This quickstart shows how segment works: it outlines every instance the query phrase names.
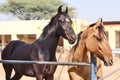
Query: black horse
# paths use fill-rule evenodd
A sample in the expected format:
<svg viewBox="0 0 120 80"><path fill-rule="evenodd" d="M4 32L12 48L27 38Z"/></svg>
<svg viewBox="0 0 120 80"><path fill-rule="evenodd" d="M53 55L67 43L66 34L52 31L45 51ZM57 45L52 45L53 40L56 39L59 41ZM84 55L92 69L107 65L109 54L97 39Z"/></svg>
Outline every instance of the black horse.
<svg viewBox="0 0 120 80"><path fill-rule="evenodd" d="M43 33L41 34L40 38L35 41L34 43L30 44L24 43L26 42L18 41L12 41L6 46L2 52L2 59L5 60L23 60L40 61L56 61L56 59L55 55L56 49L60 36L61 36L69 41L70 44L73 44L75 42L76 38L76 36L71 26L72 22L68 14L68 10L67 6L65 11L62 11L62 7L61 5L58 9L58 13L53 17L47 26L43 29ZM57 66L55 65L47 65L41 64L43 65L33 64L7 64L3 63L3 65L5 72L6 76L6 80L20 80L23 75L34 77L36 77L36 80L44 80L42 79L49 80L53 80L53 75L55 71ZM11 79L11 74L13 68L15 70L15 74Z"/></svg>

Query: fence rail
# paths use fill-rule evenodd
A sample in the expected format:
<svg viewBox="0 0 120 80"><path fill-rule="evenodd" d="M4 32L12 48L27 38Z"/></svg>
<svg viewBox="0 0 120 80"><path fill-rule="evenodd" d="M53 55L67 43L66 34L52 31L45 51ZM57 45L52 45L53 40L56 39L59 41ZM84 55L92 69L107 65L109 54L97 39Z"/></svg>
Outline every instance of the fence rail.
<svg viewBox="0 0 120 80"><path fill-rule="evenodd" d="M13 64L42 64L55 65L71 65L78 66L76 65L81 66L90 66L90 63L85 63L71 62L57 62L53 61L55 62L51 61L53 62L49 61L35 61L21 60L0 60L0 63L4 63Z"/></svg>
<svg viewBox="0 0 120 80"><path fill-rule="evenodd" d="M41 64L55 65L67 65L71 66L69 65L80 66L90 66L91 68L91 80L97 80L96 73L96 57L93 56L95 55L90 55L92 56L91 61L92 59L91 63L75 62L59 62L51 61L53 62L49 61L35 61L21 60L0 60L0 63L13 64L40 64L43 65Z"/></svg>
<svg viewBox="0 0 120 80"><path fill-rule="evenodd" d="M91 54L91 63L85 63L81 62L83 63L79 62L59 62L51 61L53 62L49 61L35 61L21 60L0 60L0 63L13 64L40 64L43 65L41 64L55 65L65 65L72 66L70 65L79 66L90 66L91 68L91 80L97 80L96 73L96 57L95 59L94 55ZM120 70L120 68L119 68L115 70L101 78L98 80L105 80L103 79L111 75L119 70ZM113 50L113 52L112 50L113 54L120 54L120 50Z"/></svg>

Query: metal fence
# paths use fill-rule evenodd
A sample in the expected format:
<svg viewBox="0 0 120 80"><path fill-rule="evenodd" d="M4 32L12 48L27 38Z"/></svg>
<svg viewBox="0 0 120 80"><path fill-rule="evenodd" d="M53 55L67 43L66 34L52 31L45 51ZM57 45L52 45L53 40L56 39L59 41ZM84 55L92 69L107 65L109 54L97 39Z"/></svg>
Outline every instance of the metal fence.
<svg viewBox="0 0 120 80"><path fill-rule="evenodd" d="M69 65L80 66L90 66L91 68L91 80L97 80L96 73L96 57L93 57L95 56L91 54L91 63L87 63L75 62L55 62L51 61L53 62L49 61L32 61L18 60L0 60L0 63L13 64L42 64L55 65L66 65L71 66Z"/></svg>
<svg viewBox="0 0 120 80"><path fill-rule="evenodd" d="M42 64L55 65L66 65L71 66L69 65L80 66L90 66L91 68L91 80L97 80L96 73L97 69L96 71L96 58L92 53L91 55L91 63L87 63L75 62L57 62L43 61L32 61L18 60L0 60L0 63L13 64ZM119 70L120 70L120 68L119 68L115 70L114 70L110 73L100 78L99 80L103 80L108 77L111 76L111 75ZM113 54L119 54L120 56L120 51L115 50L114 49Z"/></svg>

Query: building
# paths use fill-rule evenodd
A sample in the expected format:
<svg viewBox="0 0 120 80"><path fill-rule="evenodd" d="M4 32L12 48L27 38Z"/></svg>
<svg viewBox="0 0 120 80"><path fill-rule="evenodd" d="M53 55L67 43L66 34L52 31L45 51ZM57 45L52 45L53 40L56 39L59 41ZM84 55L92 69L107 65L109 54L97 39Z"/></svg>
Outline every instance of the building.
<svg viewBox="0 0 120 80"><path fill-rule="evenodd" d="M108 21L104 22L105 27L108 33L109 42L112 49L120 49L120 21Z"/></svg>
<svg viewBox="0 0 120 80"><path fill-rule="evenodd" d="M7 44L12 40L19 40L17 39L30 43L34 42L40 35L42 33L42 29L48 24L49 20L31 20L27 21L1 21L0 24L0 42L3 47ZM105 21L104 24L105 28L107 31L109 39L109 42L112 49L120 49L120 21ZM76 18L77 19L72 19L73 21L73 28L76 34L78 34L81 30L85 29L83 27L79 27L84 25L85 26L90 24L90 22L85 20ZM68 41L65 40L61 38L59 44L59 45L63 46L68 49L72 48L71 47L71 45L69 45Z"/></svg>
<svg viewBox="0 0 120 80"><path fill-rule="evenodd" d="M32 20L28 21L1 21L0 24L0 44L1 42L3 46L10 42L12 40L18 40L16 39L22 40L28 42L32 43L30 42L32 42L39 37L41 32L43 31L41 30L45 27L43 26L46 26L46 22L47 24L49 20L44 20L46 21L40 20L42 21L35 20Z"/></svg>

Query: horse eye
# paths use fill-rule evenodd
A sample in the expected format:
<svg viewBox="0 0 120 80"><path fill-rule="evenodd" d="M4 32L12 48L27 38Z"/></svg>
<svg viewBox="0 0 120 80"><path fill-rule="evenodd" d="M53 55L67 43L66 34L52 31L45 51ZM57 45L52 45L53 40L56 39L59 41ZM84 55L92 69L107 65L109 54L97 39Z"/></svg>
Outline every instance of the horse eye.
<svg viewBox="0 0 120 80"><path fill-rule="evenodd" d="M95 35L92 35L99 41L103 40L99 37Z"/></svg>
<svg viewBox="0 0 120 80"><path fill-rule="evenodd" d="M101 38L97 37L97 40L99 41L103 40Z"/></svg>

